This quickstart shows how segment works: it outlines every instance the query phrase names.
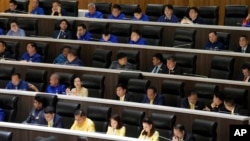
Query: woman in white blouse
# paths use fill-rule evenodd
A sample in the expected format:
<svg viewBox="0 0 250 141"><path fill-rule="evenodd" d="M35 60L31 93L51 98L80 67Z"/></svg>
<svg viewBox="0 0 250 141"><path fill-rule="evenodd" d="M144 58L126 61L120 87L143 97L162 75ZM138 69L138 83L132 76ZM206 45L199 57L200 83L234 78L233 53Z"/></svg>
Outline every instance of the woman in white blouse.
<svg viewBox="0 0 250 141"><path fill-rule="evenodd" d="M70 90L69 88L67 89L66 90L67 95L80 96L87 97L88 95L88 89L87 89L84 87L82 87L82 82L80 78L78 77L77 76L74 80L74 84L75 88L73 88Z"/></svg>

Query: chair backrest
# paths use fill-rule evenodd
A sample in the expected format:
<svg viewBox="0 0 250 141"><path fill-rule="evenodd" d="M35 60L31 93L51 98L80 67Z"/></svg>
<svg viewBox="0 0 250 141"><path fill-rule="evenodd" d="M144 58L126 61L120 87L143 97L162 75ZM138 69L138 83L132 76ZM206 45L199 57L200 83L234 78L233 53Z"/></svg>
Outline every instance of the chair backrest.
<svg viewBox="0 0 250 141"><path fill-rule="evenodd" d="M23 19L18 19L19 25L19 27L23 29L25 32L26 36L32 36L36 35L34 36L38 35L38 19L25 19L21 18Z"/></svg>
<svg viewBox="0 0 250 141"><path fill-rule="evenodd" d="M10 66L1 66L0 69L0 77L1 83L0 84L0 88L5 88L7 83L10 81L11 77L11 75L15 72L15 68Z"/></svg>
<svg viewBox="0 0 250 141"><path fill-rule="evenodd" d="M17 106L18 98L17 96L5 95L0 95L0 106L3 110L5 114L4 121L11 122L15 122L17 110Z"/></svg>
<svg viewBox="0 0 250 141"><path fill-rule="evenodd" d="M226 5L225 8L224 25L231 26L241 26L242 24L242 20L247 17L248 13L248 6L246 5Z"/></svg>
<svg viewBox="0 0 250 141"><path fill-rule="evenodd" d="M132 28L130 24L120 24L114 23L116 24L110 24L110 30L111 34L112 34L116 36L117 36L119 44L120 43L128 43L130 38L131 30Z"/></svg>
<svg viewBox="0 0 250 141"><path fill-rule="evenodd" d="M229 47L229 43L231 35L230 33L224 32L217 32L218 40L224 44L224 49L228 49Z"/></svg>
<svg viewBox="0 0 250 141"><path fill-rule="evenodd" d="M64 125L64 128L68 129L72 126L75 119L74 118L74 114L76 110L80 109L81 105L78 103L70 102L62 101L58 101L56 107L56 113L60 115L62 117Z"/></svg>
<svg viewBox="0 0 250 141"><path fill-rule="evenodd" d="M223 90L225 97L230 97L234 98L235 101L237 105L238 104L244 107L244 108L248 108L248 101L247 103L248 99L247 101L248 97L248 91L247 89L239 88L228 87L224 87L224 90Z"/></svg>
<svg viewBox="0 0 250 141"><path fill-rule="evenodd" d="M164 11L163 13L164 9L164 5L162 4L147 4L146 7L146 14L149 18L150 21L157 21L160 16L163 15Z"/></svg>
<svg viewBox="0 0 250 141"><path fill-rule="evenodd" d="M47 61L48 51L49 44L44 42L36 42L37 47L37 51L42 57L42 61L45 62Z"/></svg>
<svg viewBox="0 0 250 141"><path fill-rule="evenodd" d="M140 133L142 128L141 125L143 119L145 115L145 112L143 111L132 110L128 109L124 109L122 112L122 121L124 125L126 128L126 134L125 136L129 137L133 137L138 138L138 137Z"/></svg>
<svg viewBox="0 0 250 141"><path fill-rule="evenodd" d="M110 66L111 62L112 51L111 50L101 49L96 49L93 54L92 57L92 67L103 68L108 68Z"/></svg>
<svg viewBox="0 0 250 141"><path fill-rule="evenodd" d="M196 83L194 87L194 89L197 93L200 101L204 102L206 106L207 105L211 104L213 97L214 93L217 92L218 92L219 88L218 86L214 84L200 83Z"/></svg>
<svg viewBox="0 0 250 141"><path fill-rule="evenodd" d="M74 84L73 85L74 81L75 76L76 78L75 74L70 73L56 72L59 76L60 80L60 84L63 84L67 86L68 87L72 88Z"/></svg>
<svg viewBox="0 0 250 141"><path fill-rule="evenodd" d="M219 11L219 7L217 6L202 6L198 8L199 12L199 16L202 17L203 20L203 24L214 25L218 25Z"/></svg>
<svg viewBox="0 0 250 141"><path fill-rule="evenodd" d="M18 7L17 5L18 10L25 12L28 12L29 4L29 0L16 0Z"/></svg>
<svg viewBox="0 0 250 141"><path fill-rule="evenodd" d="M18 59L19 50L20 46L20 43L19 42L11 41L5 41L7 50L11 52L12 54L12 58L14 59Z"/></svg>
<svg viewBox="0 0 250 141"><path fill-rule="evenodd" d="M105 76L103 75L98 75L84 74L83 76L82 74L83 86L88 89L88 96L90 97L103 98L104 96L105 85L104 84Z"/></svg>
<svg viewBox="0 0 250 141"><path fill-rule="evenodd" d="M217 123L216 121L212 121L197 119L196 118L193 122L192 127L192 132L196 140L197 141L216 141L217 135Z"/></svg>
<svg viewBox="0 0 250 141"><path fill-rule="evenodd" d="M146 93L146 91L149 85L150 85L150 81L149 80L135 79L129 79L127 87L127 94L129 94L133 96L133 101L136 102L142 102L143 98L143 97Z"/></svg>
<svg viewBox="0 0 250 141"><path fill-rule="evenodd" d="M46 80L47 76L47 71L45 70L32 69L28 69L27 71L26 69L25 77L25 81L31 83L36 86L39 90L40 91L44 91L46 86L47 78Z"/></svg>
<svg viewBox="0 0 250 141"><path fill-rule="evenodd" d="M162 45L162 39L163 27L153 26L143 26L142 31L142 36L146 41L148 45L151 45L158 46Z"/></svg>
<svg viewBox="0 0 250 141"><path fill-rule="evenodd" d="M176 29L174 35L174 41L172 46L178 48L194 48L195 46L195 42L196 30L194 29Z"/></svg>
<svg viewBox="0 0 250 141"><path fill-rule="evenodd" d="M173 12L177 17L179 20L180 21L182 20L180 19L184 19L182 18L187 17L188 6L174 6L173 8Z"/></svg>
<svg viewBox="0 0 250 141"><path fill-rule="evenodd" d="M8 32L9 28L9 18L0 18L0 27L4 30L4 34L6 34Z"/></svg>
<svg viewBox="0 0 250 141"><path fill-rule="evenodd" d="M103 31L108 28L108 26L109 24L105 22L89 22L88 29L88 30L91 34L92 41L99 41L102 36Z"/></svg>
<svg viewBox="0 0 250 141"><path fill-rule="evenodd" d="M151 118L157 131L158 131L160 135L166 138L172 138L172 131L173 127L175 124L176 120L176 116L174 115L167 114L155 113L151 113ZM160 140L161 141L161 137Z"/></svg>
<svg viewBox="0 0 250 141"><path fill-rule="evenodd" d="M119 50L117 53L117 54L122 53L126 54L128 59L128 62L132 64L134 67L134 69L139 70L140 66L139 55L140 57L140 52L137 50Z"/></svg>
<svg viewBox="0 0 250 141"><path fill-rule="evenodd" d="M46 94L42 93L40 93L36 94L36 95L44 98L45 100L45 102L44 105L45 103L44 107L49 106L51 106L56 107L58 100L57 95Z"/></svg>
<svg viewBox="0 0 250 141"><path fill-rule="evenodd" d="M131 19L133 17L134 13L134 12L139 6L139 4L120 4L121 8L121 13L125 14L126 18L127 19Z"/></svg>
<svg viewBox="0 0 250 141"><path fill-rule="evenodd" d="M95 124L96 133L97 132L107 133L106 132L108 127L110 115L111 115L111 109L110 107L98 106L88 106L87 109L87 117L91 119Z"/></svg>
<svg viewBox="0 0 250 141"><path fill-rule="evenodd" d="M39 6L43 8L45 13L45 15L51 15L52 10L51 12L52 5L52 2L54 1L51 0L39 0Z"/></svg>
<svg viewBox="0 0 250 141"><path fill-rule="evenodd" d="M111 12L111 7L112 3L110 2L94 2L96 7L96 10L100 12L102 12L103 16L103 18L107 18L108 16Z"/></svg>
<svg viewBox="0 0 250 141"><path fill-rule="evenodd" d="M4 131L0 131L0 135L1 141L12 141L13 132L12 134L12 132Z"/></svg>
<svg viewBox="0 0 250 141"><path fill-rule="evenodd" d="M194 74L196 73L196 64L197 56L194 54L176 53L178 54L175 54L177 66L181 68L183 73L187 73Z"/></svg>
<svg viewBox="0 0 250 141"><path fill-rule="evenodd" d="M162 82L161 93L164 96L165 100L165 104L168 106L178 107L179 105L180 98L184 96L184 87L185 83L181 81L173 80L165 80Z"/></svg>
<svg viewBox="0 0 250 141"><path fill-rule="evenodd" d="M78 0L61 0L61 2L62 8L66 10L67 12L67 16L79 17L78 16L78 2L79 4Z"/></svg>
<svg viewBox="0 0 250 141"><path fill-rule="evenodd" d="M212 58L210 70L209 77L213 78L226 79L232 79L232 77L234 69L234 65L235 59L232 57L216 56L215 56Z"/></svg>
<svg viewBox="0 0 250 141"><path fill-rule="evenodd" d="M118 76L118 84L123 84L127 86L129 80L132 79L143 79L143 77L141 73L127 72L120 72Z"/></svg>

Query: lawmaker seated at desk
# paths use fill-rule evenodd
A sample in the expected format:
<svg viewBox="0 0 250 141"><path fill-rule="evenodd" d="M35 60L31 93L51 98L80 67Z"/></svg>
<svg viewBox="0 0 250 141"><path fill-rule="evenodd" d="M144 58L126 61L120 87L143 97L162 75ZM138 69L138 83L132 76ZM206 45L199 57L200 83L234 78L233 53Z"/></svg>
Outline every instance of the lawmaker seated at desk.
<svg viewBox="0 0 250 141"><path fill-rule="evenodd" d="M245 27L250 27L250 13L249 13L246 18L242 20L242 26Z"/></svg>
<svg viewBox="0 0 250 141"><path fill-rule="evenodd" d="M245 35L241 35L239 39L239 45L236 49L235 51L237 52L246 53L250 53L250 48L248 40L248 37Z"/></svg>
<svg viewBox="0 0 250 141"><path fill-rule="evenodd" d="M127 89L125 85L123 84L117 84L116 89L116 94L114 98L115 100L124 101L133 101L133 96L132 95L127 93Z"/></svg>
<svg viewBox="0 0 250 141"><path fill-rule="evenodd" d="M181 24L203 24L203 19L199 16L199 12L197 8L195 7L190 7L188 10L188 17L184 17L181 21Z"/></svg>
<svg viewBox="0 0 250 141"><path fill-rule="evenodd" d="M7 33L6 35L9 36L21 36L25 37L26 35L24 30L20 28L18 22L17 21L13 19L13 20L10 21L10 29Z"/></svg>
<svg viewBox="0 0 250 141"><path fill-rule="evenodd" d="M183 108L194 110L204 110L205 106L206 105L202 102L198 100L198 96L196 92L192 90L188 92L188 96L186 98L182 98L180 101L180 107Z"/></svg>
<svg viewBox="0 0 250 141"><path fill-rule="evenodd" d="M246 63L245 62L242 66L241 70L242 72L239 77L238 80L241 81L246 82L250 82L250 78L249 80L250 76L250 64Z"/></svg>
<svg viewBox="0 0 250 141"><path fill-rule="evenodd" d="M59 26L60 30L58 30L54 31L53 36L53 38L60 39L72 39L72 35L71 31L68 30L69 24L69 23L66 19L62 19L61 21L60 19Z"/></svg>
<svg viewBox="0 0 250 141"><path fill-rule="evenodd" d="M157 132L155 128L152 120L146 117L147 118L144 118L142 122L143 130L142 130L140 135L138 139L140 140L155 141L159 141L159 134L158 130Z"/></svg>
<svg viewBox="0 0 250 141"><path fill-rule="evenodd" d="M64 127L63 122L61 116L56 113L55 114L55 110L54 107L50 106L47 106L44 110L44 115L45 121L44 125L48 125L46 126L50 127L63 128Z"/></svg>
<svg viewBox="0 0 250 141"><path fill-rule="evenodd" d="M158 93L157 94L157 90L156 87L152 86L149 86L147 89L147 93L143 98L142 103L145 103L153 105L164 105L164 99L162 95Z"/></svg>
<svg viewBox="0 0 250 141"><path fill-rule="evenodd" d="M146 45L147 44L145 40L141 37L141 32L138 30L136 29L132 31L131 34L129 44L144 45Z"/></svg>
<svg viewBox="0 0 250 141"><path fill-rule="evenodd" d="M224 100L225 97L223 93L221 92L215 92L213 96L213 99L211 104L206 106L204 110L209 111L217 112L224 111L225 111Z"/></svg>
<svg viewBox="0 0 250 141"><path fill-rule="evenodd" d="M212 31L210 33L209 31L208 37L208 41L205 45L205 49L208 50L224 50L225 48L224 44L219 41L217 33L218 32Z"/></svg>
<svg viewBox="0 0 250 141"><path fill-rule="evenodd" d="M52 94L65 94L66 88L66 86L62 84L60 84L60 78L58 74L57 73L53 73L50 77L50 79L49 83L50 83L47 87L46 92Z"/></svg>
<svg viewBox="0 0 250 141"><path fill-rule="evenodd" d="M166 71L167 74L182 75L182 70L177 66L176 62L176 58L173 56L171 56L167 58L166 65L167 66Z"/></svg>
<svg viewBox="0 0 250 141"><path fill-rule="evenodd" d="M109 68L112 69L127 70L133 70L134 68L134 66L130 63L128 61L127 55L124 53L119 53L117 56L117 61L112 61L112 62Z"/></svg>
<svg viewBox="0 0 250 141"><path fill-rule="evenodd" d="M64 46L62 49L62 53L60 54L54 59L53 64L64 64L67 60L67 56L71 48L70 46Z"/></svg>
<svg viewBox="0 0 250 141"><path fill-rule="evenodd" d="M96 10L96 6L95 3L92 2L88 4L88 9L89 13L88 11L85 15L85 17L92 18L103 18L103 14L99 11Z"/></svg>
<svg viewBox="0 0 250 141"><path fill-rule="evenodd" d="M16 0L10 0L9 3L9 9L5 10L5 13L24 13L22 11L18 9L18 2L17 4Z"/></svg>
<svg viewBox="0 0 250 141"><path fill-rule="evenodd" d="M52 9L51 16L67 16L67 11L61 7L61 1L59 0L53 0L52 4L52 8L51 11Z"/></svg>
<svg viewBox="0 0 250 141"><path fill-rule="evenodd" d="M24 53L20 59L21 61L32 62L42 62L42 56L38 53L37 52L37 47L36 43L32 42L31 42L27 44L26 48L26 52Z"/></svg>
<svg viewBox="0 0 250 141"><path fill-rule="evenodd" d="M5 117L5 113L3 109L1 107L0 110L0 121L4 121Z"/></svg>
<svg viewBox="0 0 250 141"><path fill-rule="evenodd" d="M226 112L225 110L226 114L228 111L230 114L237 115L249 116L249 113L247 109L244 109L244 107L240 105L235 103L235 101L234 97L230 96L226 96L224 102L224 106L225 104Z"/></svg>
<svg viewBox="0 0 250 141"><path fill-rule="evenodd" d="M65 63L63 64L68 65L79 66L83 66L83 62L81 61L77 55L77 51L74 49L70 49L67 55L67 59Z"/></svg>
<svg viewBox="0 0 250 141"><path fill-rule="evenodd" d="M45 15L44 9L40 7L39 6L39 0L32 0L31 5L31 10L30 14L41 15Z"/></svg>
<svg viewBox="0 0 250 141"><path fill-rule="evenodd" d="M175 23L179 22L178 18L177 17L173 12L173 6L170 4L168 4L164 6L164 15L160 16L157 21L160 22L164 22Z"/></svg>
<svg viewBox="0 0 250 141"><path fill-rule="evenodd" d="M8 58L13 59L12 57L12 53L11 52L7 50L6 45L6 43L5 42L0 40L0 59L2 59L7 58L8 60Z"/></svg>
<svg viewBox="0 0 250 141"><path fill-rule="evenodd" d="M91 33L88 32L87 29L86 25L82 23L83 24L79 24L77 27L77 31L76 35L78 40L83 40L87 41L91 40Z"/></svg>
<svg viewBox="0 0 250 141"><path fill-rule="evenodd" d="M31 90L37 92L39 91L37 87L36 86L21 79L21 75L18 73L13 73L11 76L11 81L8 82L5 88L5 89L16 90L22 90L26 91L30 89Z"/></svg>
<svg viewBox="0 0 250 141"><path fill-rule="evenodd" d="M114 115L110 118L110 123L108 127L107 133L105 134L114 135L121 136L125 136L126 130L125 126L123 126L123 124L119 115L116 114Z"/></svg>
<svg viewBox="0 0 250 141"><path fill-rule="evenodd" d="M108 29L107 29L103 31L102 36L100 40L100 42L105 42L114 43L118 43L118 38L114 35L112 35Z"/></svg>
<svg viewBox="0 0 250 141"><path fill-rule="evenodd" d="M90 132L95 132L95 125L93 121L91 119L87 118L87 117L84 111L82 110L77 110L74 114L75 120L73 124L70 129L71 130L83 131Z"/></svg>
<svg viewBox="0 0 250 141"><path fill-rule="evenodd" d="M71 91L68 87L66 90L66 93L67 95L76 96L88 97L88 89L84 87L82 87L82 79L81 81L80 77L76 77L74 80L74 87L76 87L71 89Z"/></svg>
<svg viewBox="0 0 250 141"><path fill-rule="evenodd" d="M145 14L143 13L141 8L139 7L137 8L136 8L134 12L134 16L132 18L133 21L149 21L149 17Z"/></svg>
<svg viewBox="0 0 250 141"><path fill-rule="evenodd" d="M108 19L123 20L126 18L124 14L122 13L121 12L121 6L118 4L114 4L111 10L111 14L109 16L108 14Z"/></svg>
<svg viewBox="0 0 250 141"><path fill-rule="evenodd" d="M149 70L149 72L154 73L167 73L166 65L164 64L163 63L163 57L161 53L157 53L153 55L152 60L153 65Z"/></svg>
<svg viewBox="0 0 250 141"><path fill-rule="evenodd" d="M175 126L174 124L173 130L173 134L172 141L195 141L195 140L194 136L186 131L184 125L180 124L176 124Z"/></svg>

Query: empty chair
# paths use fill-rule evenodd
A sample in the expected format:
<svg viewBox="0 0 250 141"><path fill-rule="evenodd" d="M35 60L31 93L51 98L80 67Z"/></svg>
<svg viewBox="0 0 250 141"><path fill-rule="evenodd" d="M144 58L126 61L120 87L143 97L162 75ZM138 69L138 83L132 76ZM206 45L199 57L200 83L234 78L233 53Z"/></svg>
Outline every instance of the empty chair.
<svg viewBox="0 0 250 141"><path fill-rule="evenodd" d="M117 54L122 53L126 54L128 59L128 62L132 64L134 67L134 68L138 70L140 66L139 58L140 52L137 50L119 50Z"/></svg>
<svg viewBox="0 0 250 141"><path fill-rule="evenodd" d="M131 30L131 25L129 24L119 24L115 23L117 24L110 24L110 30L111 34L115 35L116 36L117 36L119 44L120 43L128 43L130 38Z"/></svg>
<svg viewBox="0 0 250 141"><path fill-rule="evenodd" d="M217 122L213 121L203 120L199 119L195 119L193 122L192 127L192 133L194 136L196 140L197 141L216 141L217 135L217 130L216 132L217 126Z"/></svg>
<svg viewBox="0 0 250 141"><path fill-rule="evenodd" d="M148 45L160 46L162 43L162 39L163 27L153 26L143 26L142 31L142 36L146 41Z"/></svg>
<svg viewBox="0 0 250 141"><path fill-rule="evenodd" d="M15 72L15 68L14 67L6 66L1 66L0 69L0 80L1 84L0 82L0 88L5 88L7 84L10 80L11 79L11 75Z"/></svg>
<svg viewBox="0 0 250 141"><path fill-rule="evenodd" d="M46 94L42 93L39 93L35 95L45 98L43 99L45 99L45 103L44 107L49 106L56 107L56 105L58 101L57 95Z"/></svg>
<svg viewBox="0 0 250 141"><path fill-rule="evenodd" d="M47 62L46 59L47 61L48 51L49 44L44 42L36 42L37 48L37 53L39 53L42 57L42 62Z"/></svg>
<svg viewBox="0 0 250 141"><path fill-rule="evenodd" d="M5 35L8 31L9 29L9 18L0 18L0 26L3 30Z"/></svg>
<svg viewBox="0 0 250 141"><path fill-rule="evenodd" d="M232 57L216 56L214 56L211 61L211 65L209 75L209 77L213 78L224 79L232 79L232 77L234 69L234 65L235 59Z"/></svg>
<svg viewBox="0 0 250 141"><path fill-rule="evenodd" d="M60 115L62 118L64 124L64 128L69 129L70 129L70 128L73 124L75 120L74 118L74 114L76 110L80 109L80 105L81 106L79 103L71 102L62 101L58 101L57 105L56 106L56 113Z"/></svg>
<svg viewBox="0 0 250 141"><path fill-rule="evenodd" d="M61 0L61 2L62 8L66 10L67 12L67 16L79 17L78 16L78 2L79 4L78 0L70 0L72 1L66 0Z"/></svg>
<svg viewBox="0 0 250 141"><path fill-rule="evenodd" d="M88 96L90 97L103 98L104 96L105 85L104 84L105 76L101 75L94 75L88 74L84 74L83 76L82 74L83 86L88 89Z"/></svg>
<svg viewBox="0 0 250 141"><path fill-rule="evenodd" d="M18 19L19 27L23 29L25 32L26 36L32 36L36 35L34 36L38 35L38 20L36 19Z"/></svg>
<svg viewBox="0 0 250 141"><path fill-rule="evenodd" d="M225 87L223 91L225 95L225 97L230 97L234 98L236 104L238 104L244 107L244 108L248 108L248 103L247 101L248 97L247 99L248 95L248 90L246 89L241 88Z"/></svg>
<svg viewBox="0 0 250 141"><path fill-rule="evenodd" d="M149 80L135 79L129 79L127 87L127 93L133 96L133 101L136 102L142 102L143 98L146 93L146 91L149 85L150 85L150 81Z"/></svg>
<svg viewBox="0 0 250 141"><path fill-rule="evenodd" d="M143 79L143 77L141 73L136 73L132 72L134 73L130 72L120 72L118 76L118 84L125 84L123 85L127 86L129 80L132 79Z"/></svg>
<svg viewBox="0 0 250 141"><path fill-rule="evenodd" d="M147 4L146 7L146 14L149 18L150 21L157 21L160 16L163 15L164 7L164 5L162 4Z"/></svg>
<svg viewBox="0 0 250 141"><path fill-rule="evenodd" d="M89 22L88 31L89 32L91 33L91 37L92 39L90 40L95 41L99 41L102 36L103 31L107 29L108 27L108 23L102 22Z"/></svg>
<svg viewBox="0 0 250 141"><path fill-rule="evenodd" d="M188 7L186 6L174 6L173 11L173 12L177 17L179 20L180 22L182 18L187 17L187 15Z"/></svg>
<svg viewBox="0 0 250 141"><path fill-rule="evenodd" d="M170 106L177 107L179 106L179 102L180 100L184 95L184 84L185 86L184 82L175 80L165 80L162 82L161 93L164 97L165 98L165 102L166 106Z"/></svg>
<svg viewBox="0 0 250 141"><path fill-rule="evenodd" d="M36 86L39 90L39 91L43 91L41 92L45 91L46 84L47 80L46 77L47 79L47 72L46 70L34 69L28 69L27 71L26 69L25 77L25 81L31 83Z"/></svg>
<svg viewBox="0 0 250 141"><path fill-rule="evenodd" d="M68 87L72 88L73 86L75 76L76 78L75 74L70 73L56 72L59 76L60 80L60 84L63 84L67 86Z"/></svg>
<svg viewBox="0 0 250 141"><path fill-rule="evenodd" d="M206 106L207 105L210 105L213 99L213 95L217 92L218 92L219 88L217 85L213 84L200 83L196 83L194 87L194 89L197 93L200 101L204 102Z"/></svg>
<svg viewBox="0 0 250 141"><path fill-rule="evenodd" d="M13 41L5 41L7 50L11 52L12 53L12 57L13 59L17 59L18 57L19 50L20 44L19 42Z"/></svg>
<svg viewBox="0 0 250 141"><path fill-rule="evenodd" d="M122 112L122 121L126 129L126 134L125 136L129 137L133 137L138 138L138 137L140 134L142 128L141 125L143 119L145 115L145 112L143 111L132 110L128 109L124 109Z"/></svg>
<svg viewBox="0 0 250 141"><path fill-rule="evenodd" d="M52 2L54 1L51 0L39 0L39 6L43 8L45 13L45 15L51 15L52 10L51 12L52 5Z"/></svg>
<svg viewBox="0 0 250 141"><path fill-rule="evenodd" d="M111 7L112 3L110 2L94 2L96 7L96 10L100 12L102 12L103 16L103 18L107 18L108 16L111 12Z"/></svg>
<svg viewBox="0 0 250 141"><path fill-rule="evenodd" d="M12 132L4 131L0 131L0 135L1 141L12 141L13 132L12 134Z"/></svg>
<svg viewBox="0 0 250 141"><path fill-rule="evenodd" d="M173 127L175 124L176 120L176 116L174 115L166 114L156 113L152 113L151 116L151 118L154 123L154 125L156 129L159 133L162 136L166 138L172 138L172 131ZM161 141L166 141L162 138L158 139Z"/></svg>
<svg viewBox="0 0 250 141"><path fill-rule="evenodd" d="M194 54L176 53L178 54L175 54L177 66L180 67L183 73L195 74L196 72L196 64L197 56Z"/></svg>
<svg viewBox="0 0 250 141"><path fill-rule="evenodd" d="M28 12L29 4L29 0L16 0L18 6L18 10L23 11L23 13L27 13Z"/></svg>
<svg viewBox="0 0 250 141"><path fill-rule="evenodd" d="M172 47L181 48L194 48L195 46L195 40L196 30L194 29L176 29L174 35L174 40L172 46Z"/></svg>
<svg viewBox="0 0 250 141"><path fill-rule="evenodd" d="M17 106L18 98L17 96L7 95L0 95L0 106L3 110L5 114L4 121L11 122L15 122L17 110Z"/></svg>
<svg viewBox="0 0 250 141"><path fill-rule="evenodd" d="M219 10L219 7L217 6L202 6L198 8L199 12L199 16L202 17L203 21L203 24L214 25L218 25L218 19L219 15L218 17L219 13L218 14Z"/></svg>
<svg viewBox="0 0 250 141"><path fill-rule="evenodd" d="M224 32L217 32L217 35L220 42L224 44L224 48L226 51L229 47L229 43L231 35L230 33Z"/></svg>
<svg viewBox="0 0 250 141"><path fill-rule="evenodd" d="M111 62L112 51L111 50L101 49L96 49L93 54L92 57L92 67L103 68L108 68L110 66Z"/></svg>
<svg viewBox="0 0 250 141"><path fill-rule="evenodd" d="M111 115L111 109L110 107L96 106L88 106L87 109L87 117L91 119L95 124L95 126L96 132L100 132L104 133L104 132L106 133L108 127L110 115Z"/></svg>
<svg viewBox="0 0 250 141"><path fill-rule="evenodd" d="M241 26L242 24L242 20L246 18L248 14L248 6L246 5L226 5L225 8L224 25L231 26Z"/></svg>
<svg viewBox="0 0 250 141"><path fill-rule="evenodd" d="M137 4L120 4L121 8L121 13L125 14L126 18L127 19L131 19L133 17L134 13L134 11L140 6Z"/></svg>

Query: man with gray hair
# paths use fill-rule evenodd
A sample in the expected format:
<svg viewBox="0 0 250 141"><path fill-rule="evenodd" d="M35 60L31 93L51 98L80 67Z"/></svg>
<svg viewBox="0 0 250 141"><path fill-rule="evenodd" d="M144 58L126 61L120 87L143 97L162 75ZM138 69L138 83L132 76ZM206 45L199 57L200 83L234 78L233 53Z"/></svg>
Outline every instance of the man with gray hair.
<svg viewBox="0 0 250 141"><path fill-rule="evenodd" d="M96 7L94 3L89 3L88 6L89 13L88 11L85 15L85 17L92 18L103 18L103 14L101 12L97 11L96 12Z"/></svg>
<svg viewBox="0 0 250 141"><path fill-rule="evenodd" d="M49 83L50 83L47 88L46 91L47 93L56 94L67 94L65 93L66 89L66 86L62 84L60 84L60 78L58 74L57 73L53 73L50 77L50 79Z"/></svg>

